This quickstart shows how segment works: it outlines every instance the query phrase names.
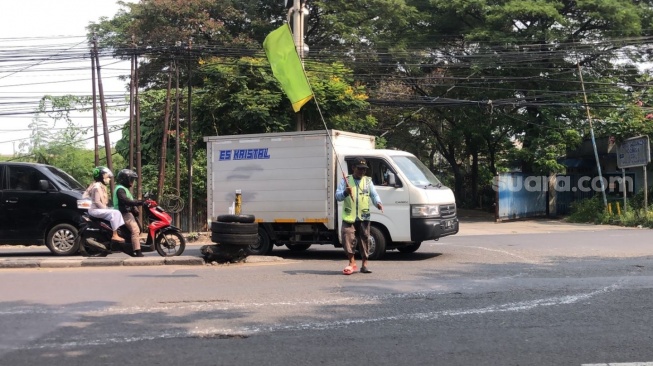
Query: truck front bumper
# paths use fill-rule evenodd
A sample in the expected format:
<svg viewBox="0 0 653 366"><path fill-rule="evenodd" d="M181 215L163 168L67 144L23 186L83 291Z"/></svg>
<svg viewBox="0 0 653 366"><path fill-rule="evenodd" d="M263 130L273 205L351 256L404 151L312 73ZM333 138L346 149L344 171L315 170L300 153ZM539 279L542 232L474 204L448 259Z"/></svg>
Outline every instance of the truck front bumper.
<svg viewBox="0 0 653 366"><path fill-rule="evenodd" d="M411 241L416 242L420 242L428 240L434 240L444 236L452 235L458 233L459 229L459 222L456 216L445 218L411 218L410 224L411 228Z"/></svg>

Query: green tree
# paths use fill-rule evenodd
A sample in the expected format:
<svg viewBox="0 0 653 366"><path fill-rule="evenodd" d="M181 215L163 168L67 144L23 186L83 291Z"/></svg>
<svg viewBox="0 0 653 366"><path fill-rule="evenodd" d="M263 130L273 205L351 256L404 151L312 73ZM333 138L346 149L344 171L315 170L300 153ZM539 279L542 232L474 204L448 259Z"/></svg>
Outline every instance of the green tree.
<svg viewBox="0 0 653 366"><path fill-rule="evenodd" d="M628 86L636 85L639 72L634 64L646 58L644 50L631 46L635 36L647 34L652 12L651 2L605 0L589 1L528 1L437 0L427 2L407 1L419 10L421 18L413 27L403 29L415 36L405 50L392 50L386 57L398 66L387 75L407 85L402 98L382 96L378 88L370 87L371 103L401 109L421 107L420 118L412 118L402 126L419 132L419 136L448 161L455 179L455 190L459 200L466 195L461 180L470 181L472 188L478 184L478 158L484 157L491 167L491 173L511 166L529 172L544 174L559 171L563 168L557 161L570 148L574 148L589 133L578 66L583 74L592 115L596 122L618 118L613 112L625 103L634 104ZM499 162L503 167L491 166Z"/></svg>

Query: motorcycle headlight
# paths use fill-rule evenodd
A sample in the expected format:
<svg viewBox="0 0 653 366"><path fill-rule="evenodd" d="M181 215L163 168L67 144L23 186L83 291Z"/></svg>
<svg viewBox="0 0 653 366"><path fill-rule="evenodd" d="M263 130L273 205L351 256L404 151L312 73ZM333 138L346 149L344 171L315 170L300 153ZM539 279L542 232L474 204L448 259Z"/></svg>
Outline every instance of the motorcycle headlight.
<svg viewBox="0 0 653 366"><path fill-rule="evenodd" d="M419 218L434 217L439 217L439 205L411 205L411 217Z"/></svg>
<svg viewBox="0 0 653 366"><path fill-rule="evenodd" d="M92 203L90 199L80 199L82 200L77 200L77 208L80 209L90 209Z"/></svg>

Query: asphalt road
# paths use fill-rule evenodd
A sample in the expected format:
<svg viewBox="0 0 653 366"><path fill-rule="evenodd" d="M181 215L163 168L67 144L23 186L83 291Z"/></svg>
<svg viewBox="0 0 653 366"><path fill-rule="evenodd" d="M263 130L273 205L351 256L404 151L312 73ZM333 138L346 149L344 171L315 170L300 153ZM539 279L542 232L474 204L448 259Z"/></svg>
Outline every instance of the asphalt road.
<svg viewBox="0 0 653 366"><path fill-rule="evenodd" d="M633 364L653 361L653 290L653 249L650 230L603 229L599 230L488 235L461 235L423 244L419 251L410 255L391 252L383 260L371 262L372 274L341 275L345 262L341 250L320 246L299 254L283 250L274 251L284 260L256 264L209 266L174 266L0 270L0 365L256 365L579 365L616 363Z"/></svg>

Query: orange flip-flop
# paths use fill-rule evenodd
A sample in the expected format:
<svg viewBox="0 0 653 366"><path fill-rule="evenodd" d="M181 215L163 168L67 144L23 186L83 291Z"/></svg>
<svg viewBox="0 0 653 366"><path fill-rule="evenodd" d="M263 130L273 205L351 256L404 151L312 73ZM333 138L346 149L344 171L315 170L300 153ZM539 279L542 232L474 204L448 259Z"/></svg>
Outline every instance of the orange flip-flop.
<svg viewBox="0 0 653 366"><path fill-rule="evenodd" d="M356 271L357 271L357 266L346 266L344 270L343 268L343 274L346 275L350 275Z"/></svg>

